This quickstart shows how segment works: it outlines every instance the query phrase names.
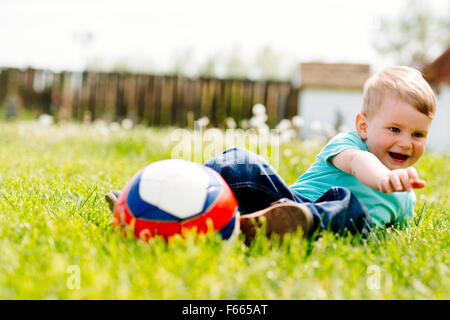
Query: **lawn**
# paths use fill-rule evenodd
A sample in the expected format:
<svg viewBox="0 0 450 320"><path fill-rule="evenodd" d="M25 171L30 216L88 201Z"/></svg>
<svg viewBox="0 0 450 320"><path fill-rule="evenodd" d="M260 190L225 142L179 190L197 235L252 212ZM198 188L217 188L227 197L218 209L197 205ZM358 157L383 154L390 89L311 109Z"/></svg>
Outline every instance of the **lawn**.
<svg viewBox="0 0 450 320"><path fill-rule="evenodd" d="M427 152L416 166L420 176L427 181L427 188L417 191L416 214L408 227L402 229L395 227L373 233L366 239L355 236L338 237L329 232L322 232L316 240L303 240L299 234L293 234L276 246L277 239L272 239L272 246L261 234L250 248L244 245L242 236L234 242L224 242L214 233L195 240L191 233L185 239L175 238L168 244L159 238L144 242L131 237L126 238L111 226L111 214L103 197L106 191L122 188L135 172L153 161L170 158L177 142L171 129L134 128L129 130L77 124L41 126L35 122L0 123L0 299L449 299L450 278L449 253L449 156ZM320 146L306 142L294 141L281 145L277 169L287 183L291 183L311 164Z"/></svg>

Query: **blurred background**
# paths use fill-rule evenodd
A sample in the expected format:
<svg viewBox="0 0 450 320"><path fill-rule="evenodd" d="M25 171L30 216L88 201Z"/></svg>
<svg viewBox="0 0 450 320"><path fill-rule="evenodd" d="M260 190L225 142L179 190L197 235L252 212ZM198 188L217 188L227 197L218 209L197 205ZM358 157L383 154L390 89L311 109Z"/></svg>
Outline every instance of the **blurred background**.
<svg viewBox="0 0 450 320"><path fill-rule="evenodd" d="M362 100L362 85L371 74L393 64L408 65L421 70L437 94L439 102L438 114L433 124L429 146L446 151L450 146L450 137L446 123L450 120L450 4L448 0L421 0L337 1L327 0L305 1L272 0L222 1L200 0L128 1L80 0L2 0L0 5L0 103L4 119L20 117L35 118L42 114L52 115L57 121L73 120L84 121L118 121L129 119L136 123L155 126L188 126L196 119L206 117L210 126L227 128L227 120L232 119L237 127L247 127L255 104L265 105L267 126L273 128L283 120L298 116L302 125L301 136L306 138L316 135L329 136L339 131L353 128L354 115L359 111Z"/></svg>

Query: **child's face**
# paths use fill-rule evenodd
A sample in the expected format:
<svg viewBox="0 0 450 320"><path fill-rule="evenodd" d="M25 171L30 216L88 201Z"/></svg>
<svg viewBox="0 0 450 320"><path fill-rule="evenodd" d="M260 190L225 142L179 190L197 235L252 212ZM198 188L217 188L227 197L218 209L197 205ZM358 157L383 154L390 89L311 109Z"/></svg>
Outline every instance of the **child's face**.
<svg viewBox="0 0 450 320"><path fill-rule="evenodd" d="M425 147L428 133L432 119L419 111L409 103L399 99L385 98L380 107L370 115L359 114L357 120L357 128L358 132L365 142L368 149L371 153L375 154L382 163L391 170L408 167L414 164L423 154Z"/></svg>

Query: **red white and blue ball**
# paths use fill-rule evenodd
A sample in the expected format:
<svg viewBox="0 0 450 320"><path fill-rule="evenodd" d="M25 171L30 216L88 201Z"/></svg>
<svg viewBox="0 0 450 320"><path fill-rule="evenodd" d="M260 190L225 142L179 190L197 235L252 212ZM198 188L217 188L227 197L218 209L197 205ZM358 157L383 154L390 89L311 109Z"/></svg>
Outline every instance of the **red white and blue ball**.
<svg viewBox="0 0 450 320"><path fill-rule="evenodd" d="M190 161L175 159L154 162L140 171L127 183L114 207L114 227L131 228L136 237L147 239L158 234L166 238L177 234L182 234L182 230L196 228L198 233L206 233L211 227L220 233L223 239L228 239L238 229L237 202L228 185L218 173L210 168Z"/></svg>

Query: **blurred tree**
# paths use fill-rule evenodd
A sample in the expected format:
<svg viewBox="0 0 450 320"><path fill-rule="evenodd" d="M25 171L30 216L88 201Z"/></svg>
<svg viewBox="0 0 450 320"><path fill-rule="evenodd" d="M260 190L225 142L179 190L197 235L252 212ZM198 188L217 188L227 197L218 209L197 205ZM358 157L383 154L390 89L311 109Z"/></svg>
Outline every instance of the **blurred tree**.
<svg viewBox="0 0 450 320"><path fill-rule="evenodd" d="M104 59L100 56L94 57L89 60L87 67L87 71L109 71L121 73L157 73L153 62L149 56L145 55L134 54L130 56L125 56L118 58L113 62L111 66L106 66Z"/></svg>
<svg viewBox="0 0 450 320"><path fill-rule="evenodd" d="M204 77L213 77L211 78L217 77L217 67L219 59L220 58L216 55L214 56L210 56L204 63L200 65L198 71L198 75Z"/></svg>
<svg viewBox="0 0 450 320"><path fill-rule="evenodd" d="M396 63L418 67L441 53L448 43L450 39L450 15L449 11L438 14L433 12L426 1L414 0L408 0L398 16L394 17L381 17L378 22L375 38L373 42L374 47L380 54L393 57Z"/></svg>
<svg viewBox="0 0 450 320"><path fill-rule="evenodd" d="M225 65L224 63L225 71L225 76L231 78L248 78L248 73L247 66L241 56L240 49L238 46L234 46L232 50L225 58Z"/></svg>
<svg viewBox="0 0 450 320"><path fill-rule="evenodd" d="M254 64L258 78L262 80L281 80L285 78L282 74L281 66L282 64L282 55L276 52L269 46L265 46L257 53L255 59Z"/></svg>
<svg viewBox="0 0 450 320"><path fill-rule="evenodd" d="M104 61L104 59L100 56L94 56L96 57L92 57L88 58L86 65L86 70L89 71L100 72L104 70L105 70Z"/></svg>
<svg viewBox="0 0 450 320"><path fill-rule="evenodd" d="M169 72L175 75L179 75L179 76L183 75L186 76L188 72L190 67L192 67L193 49L191 48L185 48L185 49L175 52L172 57L173 62L171 70Z"/></svg>
<svg viewBox="0 0 450 320"><path fill-rule="evenodd" d="M111 69L111 72L124 73L131 72L131 68L130 68L129 64L125 58L121 58L117 60L116 60L113 65Z"/></svg>

